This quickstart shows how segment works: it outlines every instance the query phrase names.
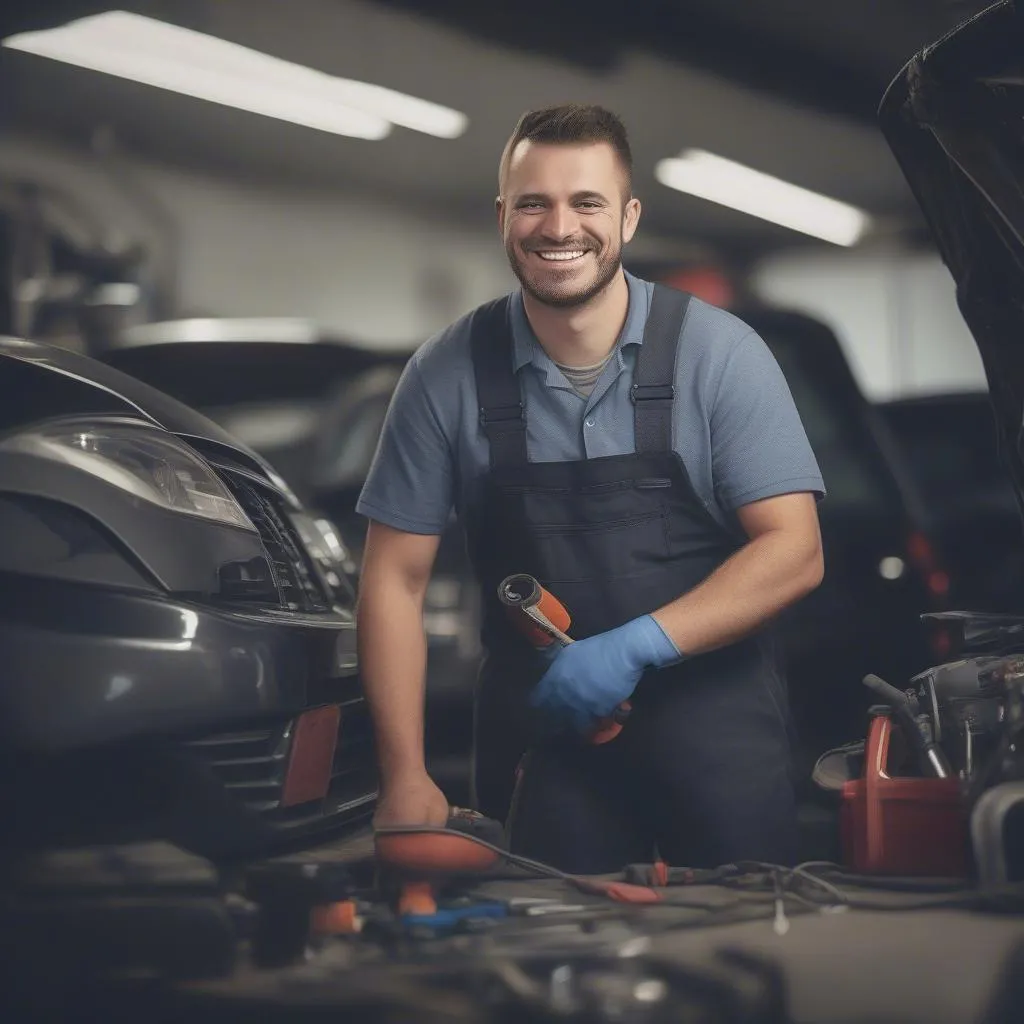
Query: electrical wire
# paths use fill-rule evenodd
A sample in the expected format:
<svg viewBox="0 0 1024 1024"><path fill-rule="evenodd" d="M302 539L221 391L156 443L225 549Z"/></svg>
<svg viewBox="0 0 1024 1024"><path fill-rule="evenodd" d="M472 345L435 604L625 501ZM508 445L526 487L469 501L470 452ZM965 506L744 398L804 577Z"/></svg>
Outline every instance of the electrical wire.
<svg viewBox="0 0 1024 1024"><path fill-rule="evenodd" d="M979 890L967 880L941 879L898 879L847 873L841 865L826 861L807 861L792 867L757 861L742 861L702 874L699 881L662 887L621 882L615 879L580 877L539 861L510 852L467 833L458 834L493 852L504 861L534 875L563 881L579 889L599 895L601 885L630 884L634 887L672 895L650 905L706 911L701 923L720 923L727 912L743 911L736 919L749 921L749 913L758 899L766 903L775 917L779 916L778 900L788 895L805 907L827 912L842 908L851 910L901 912L931 909L1024 910L1024 883L1015 883L995 889ZM711 906L696 900L679 899L676 894L693 884L712 885L744 892L752 899L738 899L730 904ZM913 901L903 900L888 902L853 893L840 887L843 882L856 888L909 895L929 892L930 898ZM450 829L423 826L380 831L400 833L453 834ZM837 881L822 878L817 872L828 871ZM673 925L687 927L695 922Z"/></svg>

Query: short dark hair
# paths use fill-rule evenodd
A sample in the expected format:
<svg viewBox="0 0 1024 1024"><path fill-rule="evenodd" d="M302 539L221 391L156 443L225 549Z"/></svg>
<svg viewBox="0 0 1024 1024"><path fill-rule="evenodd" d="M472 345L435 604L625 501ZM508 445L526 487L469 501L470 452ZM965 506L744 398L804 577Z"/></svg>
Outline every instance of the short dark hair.
<svg viewBox="0 0 1024 1024"><path fill-rule="evenodd" d="M519 143L526 140L550 144L581 144L607 142L612 146L626 175L626 197L631 196L633 163L631 149L625 126L618 116L601 106L570 103L527 112L522 115L504 149L499 166L499 193L502 189L514 150Z"/></svg>

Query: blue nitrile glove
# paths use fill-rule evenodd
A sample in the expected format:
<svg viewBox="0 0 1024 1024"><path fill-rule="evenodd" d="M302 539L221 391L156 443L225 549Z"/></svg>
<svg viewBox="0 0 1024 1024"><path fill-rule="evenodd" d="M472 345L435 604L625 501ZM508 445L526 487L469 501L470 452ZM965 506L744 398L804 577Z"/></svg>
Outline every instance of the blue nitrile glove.
<svg viewBox="0 0 1024 1024"><path fill-rule="evenodd" d="M679 661L683 656L652 615L644 615L616 628L570 644L561 649L531 695L530 704L555 718L566 720L579 731L585 731L596 719L608 716L632 694L645 670L650 667L661 667Z"/></svg>

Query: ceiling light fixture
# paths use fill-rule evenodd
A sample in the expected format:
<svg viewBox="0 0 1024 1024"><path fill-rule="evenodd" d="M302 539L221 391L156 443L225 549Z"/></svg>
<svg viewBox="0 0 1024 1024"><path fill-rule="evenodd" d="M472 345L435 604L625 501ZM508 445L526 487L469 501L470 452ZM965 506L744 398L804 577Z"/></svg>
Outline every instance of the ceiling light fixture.
<svg viewBox="0 0 1024 1024"><path fill-rule="evenodd" d="M3 41L3 46L246 111L335 134L371 140L384 139L396 124L444 139L456 138L466 130L467 118L460 112L377 85L337 77L209 35L125 11L112 11L80 19L54 29L17 34Z"/></svg>
<svg viewBox="0 0 1024 1024"><path fill-rule="evenodd" d="M719 204L841 246L853 246L862 238L870 223L870 217L859 209L702 150L690 149L673 158L662 159L655 166L655 177L663 185Z"/></svg>

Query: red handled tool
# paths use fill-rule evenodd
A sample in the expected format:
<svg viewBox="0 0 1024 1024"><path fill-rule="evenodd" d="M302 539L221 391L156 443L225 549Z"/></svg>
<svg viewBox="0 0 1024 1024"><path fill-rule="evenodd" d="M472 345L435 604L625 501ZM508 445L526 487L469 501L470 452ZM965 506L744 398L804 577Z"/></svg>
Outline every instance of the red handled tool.
<svg viewBox="0 0 1024 1024"><path fill-rule="evenodd" d="M514 622L536 649L546 649L554 644L564 646L574 642L567 632L572 619L562 603L529 574L516 574L504 578L498 589L499 599L509 610ZM590 742L597 744L605 743L615 738L621 730L631 711L630 702L622 702L612 715L599 720L588 735Z"/></svg>
<svg viewBox="0 0 1024 1024"><path fill-rule="evenodd" d="M389 891L390 900L397 915L403 918L425 918L438 913L438 894L451 880L462 876L484 874L499 863L505 843L503 829L500 823L471 810L452 807L446 827L441 828L421 827L376 829L374 837L375 857L381 872L380 880Z"/></svg>
<svg viewBox="0 0 1024 1024"><path fill-rule="evenodd" d="M375 831L375 854L378 866L400 885L397 896L392 902L398 917L423 923L438 914L437 895L450 883L468 877L485 875L503 861L533 875L562 880L581 891L624 903L647 904L661 902L662 896L648 885L569 874L553 867L505 850L501 824L472 811L453 808L447 827L408 826L383 827Z"/></svg>

